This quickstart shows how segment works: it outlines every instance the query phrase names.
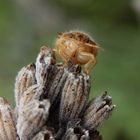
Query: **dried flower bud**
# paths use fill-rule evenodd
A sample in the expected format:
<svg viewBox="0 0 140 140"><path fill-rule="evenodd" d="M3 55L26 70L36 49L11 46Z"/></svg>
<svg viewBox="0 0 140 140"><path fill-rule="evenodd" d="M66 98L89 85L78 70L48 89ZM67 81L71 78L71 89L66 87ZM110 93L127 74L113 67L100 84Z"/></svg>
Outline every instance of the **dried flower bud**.
<svg viewBox="0 0 140 140"><path fill-rule="evenodd" d="M47 118L49 114L50 102L47 100L43 100L41 101L37 100L33 100L22 108L21 107L18 115L17 124L17 132L20 139L21 140L28 140L34 137L35 134L39 132L39 131L45 124L47 120Z"/></svg>
<svg viewBox="0 0 140 140"><path fill-rule="evenodd" d="M63 67L60 65L55 64L55 58L54 53L52 49L46 47L42 47L40 52L37 58L36 63L36 77L38 85L40 85L44 87L44 97L42 98L49 98L51 103L53 103L61 91L62 88L66 78L68 74L65 73Z"/></svg>
<svg viewBox="0 0 140 140"><path fill-rule="evenodd" d="M16 78L15 87L15 95L16 103L17 107L18 107L20 100L20 99L23 94L26 89L27 91L27 88L36 83L35 74L35 65L33 64L28 65L27 67L23 67L19 72Z"/></svg>
<svg viewBox="0 0 140 140"><path fill-rule="evenodd" d="M13 112L11 111L13 111L10 106L6 100L0 97L0 139L3 140L15 140L16 138L16 130L13 117Z"/></svg>
<svg viewBox="0 0 140 140"><path fill-rule="evenodd" d="M61 123L65 123L74 119L77 119L82 110L86 103L88 97L90 85L89 87L89 76L83 74L79 74L69 73L69 74L63 89L62 91L62 95L60 105L60 119Z"/></svg>
<svg viewBox="0 0 140 140"><path fill-rule="evenodd" d="M64 85L63 82L64 84L68 75L68 73L64 71L64 69L60 67L59 67L56 74L53 76L48 85L45 86L45 95L49 98L51 103L53 103L56 99L58 96L59 95L60 95Z"/></svg>
<svg viewBox="0 0 140 140"><path fill-rule="evenodd" d="M46 122L49 114L50 102L48 100L44 99L40 100L40 98L43 93L43 88L41 86L37 85L32 85L34 86L31 86L26 90L21 98L18 111L17 128L17 132L19 136L20 140L23 140L32 138L41 128Z"/></svg>
<svg viewBox="0 0 140 140"><path fill-rule="evenodd" d="M108 96L106 92L104 94L98 97L93 100L88 104L86 109L84 113L83 120L83 126L88 129L91 130L97 129L106 119L108 119L112 112L114 108L114 105L112 105L112 100L110 96Z"/></svg>
<svg viewBox="0 0 140 140"><path fill-rule="evenodd" d="M51 78L53 76L52 72L53 74L53 68L55 63L55 59L54 52L50 48L43 46L41 49L36 61L36 74L37 84L42 85L43 85L47 84L47 80L48 82L50 77Z"/></svg>

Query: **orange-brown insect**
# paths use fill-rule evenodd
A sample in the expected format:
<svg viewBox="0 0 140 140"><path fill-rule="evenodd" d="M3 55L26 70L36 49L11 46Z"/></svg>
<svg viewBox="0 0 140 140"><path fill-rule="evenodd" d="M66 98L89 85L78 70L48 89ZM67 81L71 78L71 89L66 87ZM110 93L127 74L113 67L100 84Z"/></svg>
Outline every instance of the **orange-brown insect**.
<svg viewBox="0 0 140 140"><path fill-rule="evenodd" d="M69 31L71 32L61 33L56 41L56 47L55 51L61 56L65 63L65 66L69 60L73 62L75 64L79 64L84 65L84 71L88 74L90 73L92 69L96 64L96 58L98 51L99 48L95 41L90 38L86 33L77 31Z"/></svg>

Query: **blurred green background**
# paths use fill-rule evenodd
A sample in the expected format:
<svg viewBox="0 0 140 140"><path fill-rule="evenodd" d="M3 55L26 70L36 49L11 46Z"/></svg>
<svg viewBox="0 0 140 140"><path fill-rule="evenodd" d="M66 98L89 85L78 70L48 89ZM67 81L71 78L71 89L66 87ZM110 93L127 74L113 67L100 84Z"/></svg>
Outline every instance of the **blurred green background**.
<svg viewBox="0 0 140 140"><path fill-rule="evenodd" d="M136 140L140 139L140 135L139 131L140 127L140 96L139 92L140 82L140 12L140 0L68 0L70 1L62 0L57 0L53 1L45 0L0 0L0 96L6 97L14 105L14 83L16 74L23 66L35 61L38 52L41 46L46 44L52 47L54 47L56 37L58 32L73 30L82 30L88 32L100 45L105 50L100 52L98 59L98 64L92 73L92 84L91 97L101 94L105 89L113 98L113 103L117 106L110 120L106 122L101 129L101 132L105 140Z"/></svg>

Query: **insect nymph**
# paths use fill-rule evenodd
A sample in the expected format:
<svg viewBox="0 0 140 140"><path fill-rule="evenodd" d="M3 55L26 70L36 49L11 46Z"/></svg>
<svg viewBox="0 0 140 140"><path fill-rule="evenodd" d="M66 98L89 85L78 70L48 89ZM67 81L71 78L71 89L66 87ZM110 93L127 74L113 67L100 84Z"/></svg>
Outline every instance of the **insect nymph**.
<svg viewBox="0 0 140 140"><path fill-rule="evenodd" d="M56 47L55 51L61 56L65 63L66 66L69 60L73 62L71 63L78 64L84 65L84 71L88 74L90 73L92 69L96 64L96 58L99 48L95 41L90 38L89 35L83 32L75 31L69 31L71 32L61 33L59 36L56 41Z"/></svg>

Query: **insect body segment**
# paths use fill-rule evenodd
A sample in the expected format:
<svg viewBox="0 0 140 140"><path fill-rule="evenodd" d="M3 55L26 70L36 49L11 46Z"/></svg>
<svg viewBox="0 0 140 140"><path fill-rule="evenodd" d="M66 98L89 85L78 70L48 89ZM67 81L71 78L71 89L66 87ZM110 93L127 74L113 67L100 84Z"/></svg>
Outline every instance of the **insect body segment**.
<svg viewBox="0 0 140 140"><path fill-rule="evenodd" d="M98 51L99 48L95 42L86 34L82 32L78 32L72 31L74 32L68 32L60 34L56 42L56 49L55 49L57 53L61 56L65 63L66 66L69 60L73 62L71 63L78 64L84 65L84 71L88 74L90 73L92 69L96 64L96 58Z"/></svg>

